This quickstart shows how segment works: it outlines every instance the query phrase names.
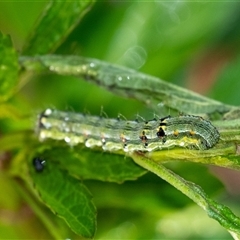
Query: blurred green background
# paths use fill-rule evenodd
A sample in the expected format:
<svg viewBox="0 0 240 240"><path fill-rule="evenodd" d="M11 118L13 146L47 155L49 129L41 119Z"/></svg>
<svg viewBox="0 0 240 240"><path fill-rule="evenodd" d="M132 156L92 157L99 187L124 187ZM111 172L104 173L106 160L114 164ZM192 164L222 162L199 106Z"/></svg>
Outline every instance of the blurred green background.
<svg viewBox="0 0 240 240"><path fill-rule="evenodd" d="M57 50L55 54L68 55L78 55L95 58L129 67L187 88L229 104L239 105L240 73L240 2L187 2L182 1L166 2L128 2L106 1L96 3L92 9ZM204 212L167 184L151 175L147 175L136 182L120 185L97 182L88 182L88 186L94 195L94 199L99 208L98 223L98 237L104 239L124 239L128 238L139 239L171 238L194 239L231 239L219 225L212 220L208 219ZM47 107L54 107L64 110L73 109L80 112L89 112L94 115L99 115L102 107L109 117L116 117L119 112L128 119L134 119L137 113L148 119L153 118L154 112L132 99L124 99L91 84L73 78L50 75L37 75L27 83L17 97L33 115ZM3 33L11 35L14 45L20 53L25 40L33 27L35 21L46 5L45 1L12 2L0 1L0 29ZM240 177L232 171L228 172L216 168L211 170L220 175L226 185L228 192L225 191L220 183L209 175L208 170L204 167L191 164L180 163L170 167L188 179L197 182L212 196L232 206L236 213L240 213L238 206L239 188L238 184ZM142 183L147 188L143 191L149 198L157 200L147 210L149 202L141 195ZM1 213L5 211L1 205L0 213L3 220L5 215ZM138 211L144 206L143 211ZM161 116L161 112L156 114Z"/></svg>

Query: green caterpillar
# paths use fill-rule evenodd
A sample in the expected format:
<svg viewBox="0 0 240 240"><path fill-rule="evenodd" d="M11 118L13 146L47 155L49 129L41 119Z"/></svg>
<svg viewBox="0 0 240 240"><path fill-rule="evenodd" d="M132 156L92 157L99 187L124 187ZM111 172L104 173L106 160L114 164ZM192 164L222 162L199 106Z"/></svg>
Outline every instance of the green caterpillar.
<svg viewBox="0 0 240 240"><path fill-rule="evenodd" d="M122 150L126 152L141 151L152 151L171 148L176 146L181 147L198 149L203 150L211 148L219 141L220 135L217 129L208 120L204 120L202 117L190 115L185 115L174 117L169 116L159 119L155 119L148 121L128 121L117 119L111 119L86 115L70 112L65 112L51 109L47 109L39 115L37 130L40 140L48 139L63 140L70 145L85 144L86 147L100 147L104 150L112 152Z"/></svg>

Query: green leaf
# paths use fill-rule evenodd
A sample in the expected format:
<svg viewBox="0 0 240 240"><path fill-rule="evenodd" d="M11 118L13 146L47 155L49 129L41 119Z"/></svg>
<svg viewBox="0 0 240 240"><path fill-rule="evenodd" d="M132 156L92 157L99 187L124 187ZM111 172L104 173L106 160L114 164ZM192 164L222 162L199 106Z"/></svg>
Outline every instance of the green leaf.
<svg viewBox="0 0 240 240"><path fill-rule="evenodd" d="M81 78L99 85L116 94L129 97L130 96L144 102L159 111L159 102L169 113L169 108L174 111L197 115L207 114L210 116L219 113L224 113L236 108L208 98L198 94L172 84L155 77L141 73L132 69L111 64L100 60L74 56L67 56L47 55L33 58L31 57L22 57L20 60L22 67L29 71L52 72L61 75L67 75Z"/></svg>
<svg viewBox="0 0 240 240"><path fill-rule="evenodd" d="M214 200L210 199L201 187L192 182L187 181L162 165L156 162L151 159L139 155L135 153L132 156L135 162L146 169L152 172L163 179L168 182L199 205L204 210L207 212L208 216L218 221L235 239L239 239L240 235L240 218L234 215L234 213L227 207L214 201Z"/></svg>
<svg viewBox="0 0 240 240"><path fill-rule="evenodd" d="M94 149L88 149L83 147L79 147L71 148L68 146L62 146L58 147L54 147L41 153L41 154L46 160L59 162L60 166L68 171L72 175L77 177L80 179L92 179L104 181L115 182L120 183L127 180L134 180L146 173L145 170L134 163L131 158L121 155L112 154L107 152L97 151L92 150Z"/></svg>
<svg viewBox="0 0 240 240"><path fill-rule="evenodd" d="M0 54L1 58L0 63L0 101L6 101L13 94L14 88L18 80L18 59L17 54L15 50L12 45L11 40L9 36L3 35L0 31Z"/></svg>
<svg viewBox="0 0 240 240"><path fill-rule="evenodd" d="M91 238L94 236L96 225L96 210L94 205L92 202L92 197L90 193L83 183L76 179L70 176L67 172L62 170L58 168L58 164L51 161L47 161L43 171L38 173L31 164L30 168L30 172L32 180L39 195L42 201L55 213L60 217L63 218L72 230L79 235L87 238Z"/></svg>
<svg viewBox="0 0 240 240"><path fill-rule="evenodd" d="M48 53L52 52L60 45L73 29L77 25L81 19L91 7L94 1L90 0L86 1L50 1L46 8L43 12L42 16L38 20L34 30L30 36L29 36L28 40L23 48L23 53L27 55L32 55Z"/></svg>

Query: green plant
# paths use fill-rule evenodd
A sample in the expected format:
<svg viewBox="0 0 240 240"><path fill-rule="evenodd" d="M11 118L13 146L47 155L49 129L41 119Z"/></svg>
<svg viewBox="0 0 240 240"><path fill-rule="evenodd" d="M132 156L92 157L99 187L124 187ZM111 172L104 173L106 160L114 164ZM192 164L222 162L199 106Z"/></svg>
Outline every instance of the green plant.
<svg viewBox="0 0 240 240"><path fill-rule="evenodd" d="M209 238L230 237L220 230L211 233L213 226L204 225L206 218L202 221L197 208L190 205L190 201L168 185L169 182L204 209L210 217L218 221L235 239L239 239L240 221L229 208L212 200L203 190L213 197L222 189L222 184L206 171L205 167L197 163L209 164L239 170L238 146L239 142L239 108L207 98L148 75L103 61L81 57L86 55L115 62L156 75L160 75L176 83L188 66L192 57L202 54L209 48L213 56L225 46L228 54L222 51L223 59L231 59L220 75L216 88L211 94L221 100L232 97L232 105L237 98L233 100L235 81L238 71L239 57L234 57L232 48L239 38L238 20L233 13L240 7L237 3L202 4L192 3L177 4L137 3L97 3L79 26L79 21L93 5L91 1L50 2L44 10L35 27L23 46L19 57L8 36L1 34L0 39L0 83L1 173L0 177L2 192L0 200L2 211L1 238L76 238L81 237L92 238L96 230L96 204L98 211L98 226L97 238L170 238ZM194 150L178 148L147 153L116 154L78 146L72 148L61 142L49 141L41 143L34 132L37 116L45 106L53 105L57 108L65 108L69 106L79 111L86 108L92 112L100 112L99 102L104 106L104 112L115 115L120 111L125 117L132 117L136 114L153 117L152 110L162 117L167 115L170 110L173 115L180 112L203 116L210 119L220 132L220 142L214 147L208 150ZM32 161L36 157L46 159L46 166L40 173L34 167ZM131 74L131 83L116 82L115 78ZM148 107L133 100L121 98L115 95L131 97L145 103ZM15 217L9 227L6 226L11 212ZM77 78L97 83L96 88L87 82L80 82ZM110 8L109 14L101 16L103 8ZM130 28L134 37L125 37ZM226 28L218 29L219 23L225 23ZM230 94L225 90L227 83L232 90ZM209 20L207 24L198 23L200 19ZM194 230L193 218L200 230ZM193 183L185 180L178 175L183 175ZM226 82L230 73L232 83ZM170 30L174 31L174 37L168 38L171 34ZM90 63L94 63L95 69L90 68ZM111 92L99 89L99 85ZM167 181L167 183L156 177L156 175ZM212 20L213 9L216 14ZM19 219L19 215L23 215L23 220Z"/></svg>

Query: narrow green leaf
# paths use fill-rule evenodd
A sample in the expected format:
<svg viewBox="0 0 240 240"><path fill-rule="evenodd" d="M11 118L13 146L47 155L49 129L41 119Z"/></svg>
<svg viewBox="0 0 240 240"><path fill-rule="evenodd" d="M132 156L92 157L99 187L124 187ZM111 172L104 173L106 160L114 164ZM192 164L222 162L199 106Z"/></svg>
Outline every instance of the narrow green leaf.
<svg viewBox="0 0 240 240"><path fill-rule="evenodd" d="M169 108L178 113L180 112L197 115L206 114L210 116L221 113L222 114L231 110L236 109L236 107L227 105L200 95L152 76L144 74L128 68L115 65L95 59L86 58L75 56L63 56L50 55L46 56L41 56L33 58L29 57L22 57L20 60L22 67L29 71L33 70L43 72L52 72L61 75L69 75L78 77L90 81L116 93L116 94L129 97L130 96L144 102L159 111L159 102L161 106L169 112Z"/></svg>
<svg viewBox="0 0 240 240"><path fill-rule="evenodd" d="M96 210L94 205L92 202L92 197L90 193L83 183L76 179L70 176L67 172L62 170L58 168L58 164L51 161L47 161L44 167L43 171L36 171L33 165L30 166L30 170L32 181L34 182L35 188L43 202L55 213L60 217L63 218L72 230L79 235L87 238L91 238L94 236L96 225Z"/></svg>
<svg viewBox="0 0 240 240"><path fill-rule="evenodd" d="M115 182L119 183L123 182L127 180L134 180L146 173L145 170L134 163L131 158L122 155L118 155L106 152L99 151L95 151L92 149L88 149L83 147L79 147L71 148L68 146L61 146L59 147L54 147L41 153L44 158L50 161L51 160L59 162L60 166L65 169L67 169L70 174L75 176L81 179L92 179L104 181Z"/></svg>
<svg viewBox="0 0 240 240"><path fill-rule="evenodd" d="M77 0L79 1L50 1L46 8L43 12L42 16L38 20L34 30L28 39L23 49L23 53L27 55L32 55L48 53L53 52L63 41L69 34L82 18L90 8L94 1L90 0L83 1Z"/></svg>
<svg viewBox="0 0 240 240"><path fill-rule="evenodd" d="M168 182L199 205L202 208L207 212L208 216L218 221L232 236L237 237L234 239L239 239L240 235L240 218L234 215L234 213L227 207L223 205L216 202L208 197L201 187L192 182L187 181L162 165L156 162L151 159L147 158L142 155L134 154L132 156L135 162L146 169L152 172L163 179Z"/></svg>
<svg viewBox="0 0 240 240"><path fill-rule="evenodd" d="M0 57L1 55L0 62L0 101L6 101L13 94L14 88L17 83L18 79L18 57L16 52L12 45L11 40L9 36L3 35L0 31Z"/></svg>

